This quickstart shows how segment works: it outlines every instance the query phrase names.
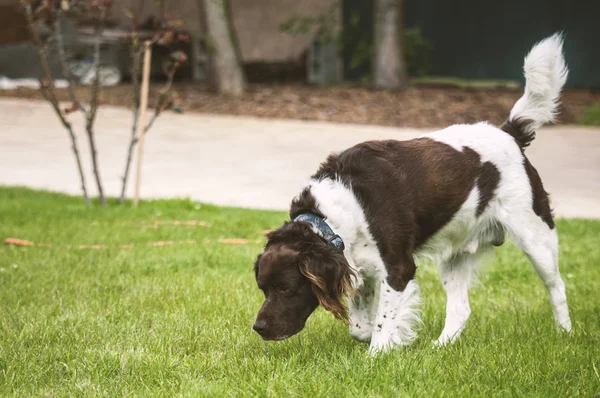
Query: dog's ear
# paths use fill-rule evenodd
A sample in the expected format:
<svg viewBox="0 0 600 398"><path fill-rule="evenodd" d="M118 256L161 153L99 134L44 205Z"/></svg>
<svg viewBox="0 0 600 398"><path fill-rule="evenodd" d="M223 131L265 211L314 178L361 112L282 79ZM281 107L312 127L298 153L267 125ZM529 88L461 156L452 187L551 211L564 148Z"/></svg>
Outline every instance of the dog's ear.
<svg viewBox="0 0 600 398"><path fill-rule="evenodd" d="M352 288L352 280L354 274L345 258L343 254L335 249L328 247L324 250L314 252L303 261L300 266L300 272L312 282L312 289L320 304L337 318L349 324L348 312L344 300L345 296L349 294Z"/></svg>
<svg viewBox="0 0 600 398"><path fill-rule="evenodd" d="M263 254L261 253L259 254L258 254L256 259L254 263L253 269L255 276L256 280L258 277L258 265L261 258Z"/></svg>

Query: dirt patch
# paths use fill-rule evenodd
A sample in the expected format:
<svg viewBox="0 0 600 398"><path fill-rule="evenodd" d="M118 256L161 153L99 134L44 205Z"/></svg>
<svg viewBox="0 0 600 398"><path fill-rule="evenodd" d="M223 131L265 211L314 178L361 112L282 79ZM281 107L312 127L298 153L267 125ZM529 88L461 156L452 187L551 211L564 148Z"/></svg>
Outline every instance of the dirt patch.
<svg viewBox="0 0 600 398"><path fill-rule="evenodd" d="M180 82L176 84L177 104L185 112L193 112L307 120L313 120L406 127L439 127L457 123L471 123L479 121L489 121L497 125L504 121L513 105L522 93L522 89L441 88L427 87L412 87L403 92L377 91L362 87L350 86L319 87L300 84L270 85L251 85L247 93L237 98L213 94L205 87L197 84ZM563 94L559 123L573 124L579 122L588 106L600 102L600 93L594 93L587 90L569 90ZM103 103L120 106L131 106L132 90L129 84L103 89L102 98ZM26 89L0 91L0 96L42 99L37 91ZM90 89L80 86L77 90L83 99ZM68 98L65 90L59 90L59 97L67 102ZM153 89L161 89L161 83L155 83Z"/></svg>

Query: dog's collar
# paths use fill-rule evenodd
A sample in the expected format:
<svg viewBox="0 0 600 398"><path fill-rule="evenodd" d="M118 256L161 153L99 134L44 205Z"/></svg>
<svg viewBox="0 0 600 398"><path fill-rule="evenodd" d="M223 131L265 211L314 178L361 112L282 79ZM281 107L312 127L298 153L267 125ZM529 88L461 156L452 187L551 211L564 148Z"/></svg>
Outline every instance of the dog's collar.
<svg viewBox="0 0 600 398"><path fill-rule="evenodd" d="M326 240L327 244L339 250L343 251L345 248L344 242L340 236L334 233L330 226L326 223L324 219L316 215L310 213L306 213L298 216L294 219L294 222L305 222L311 225L314 231Z"/></svg>

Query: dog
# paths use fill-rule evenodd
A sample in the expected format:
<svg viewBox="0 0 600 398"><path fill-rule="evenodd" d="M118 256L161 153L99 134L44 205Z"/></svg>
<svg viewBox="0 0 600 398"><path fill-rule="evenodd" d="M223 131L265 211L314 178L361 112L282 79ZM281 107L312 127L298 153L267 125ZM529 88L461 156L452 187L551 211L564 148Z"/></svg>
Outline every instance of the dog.
<svg viewBox="0 0 600 398"><path fill-rule="evenodd" d="M555 320L559 328L570 331L571 326L564 284L558 270L558 240L548 195L536 170L525 155L525 150L534 139L537 128L554 120L561 90L568 74L562 51L562 35L556 34L536 44L524 60L525 89L521 98L515 103L506 122L499 129L485 122L469 125L456 125L407 141L384 140L363 142L340 153L330 155L311 178L310 182L291 203L290 220L268 235L264 252L258 256L254 266L256 281L265 298L252 328L266 340L283 340L302 330L308 317L320 305L348 324L352 338L370 343L369 352L374 354L411 343L417 336L416 327L419 322L420 289L415 279L415 260L421 256L437 260L442 284L447 296L445 325L435 344L442 346L455 341L460 335L470 315L468 288L481 259L508 236L528 257L548 291Z"/></svg>

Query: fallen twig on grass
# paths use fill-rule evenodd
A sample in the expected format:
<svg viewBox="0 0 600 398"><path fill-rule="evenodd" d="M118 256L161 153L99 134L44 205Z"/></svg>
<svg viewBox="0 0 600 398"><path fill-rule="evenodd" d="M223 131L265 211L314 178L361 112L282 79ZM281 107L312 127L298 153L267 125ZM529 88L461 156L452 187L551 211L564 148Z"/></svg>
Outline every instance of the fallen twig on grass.
<svg viewBox="0 0 600 398"><path fill-rule="evenodd" d="M200 220L156 220L147 222L143 221L142 222L128 221L120 222L117 224L122 225L155 229L161 226L168 226L201 227L212 227L208 222ZM90 224L94 226L101 225L99 221L92 221Z"/></svg>
<svg viewBox="0 0 600 398"><path fill-rule="evenodd" d="M192 220L188 221L183 221L175 220L173 221L156 221L151 224L143 224L143 227L156 229L160 226L166 225L173 226L187 226L192 227L194 226L209 227L209 224L203 221L196 221Z"/></svg>
<svg viewBox="0 0 600 398"><path fill-rule="evenodd" d="M9 238L5 239L5 244L9 245L22 246L32 246L35 244L34 243L30 241L12 238Z"/></svg>
<svg viewBox="0 0 600 398"><path fill-rule="evenodd" d="M182 245L195 245L217 243L229 245L237 245L258 244L263 242L259 239L251 240L243 238L222 238L214 241L208 239L199 241L195 240L163 241L158 241L147 244L129 244L107 245L101 244L85 245L81 245L42 243L37 243L32 241L14 238L6 238L4 242L7 245L11 246L32 247L55 248L63 248L70 249L74 248L79 249L107 249L112 248L127 249L131 249L135 247L146 247L150 246L155 247L162 247Z"/></svg>

